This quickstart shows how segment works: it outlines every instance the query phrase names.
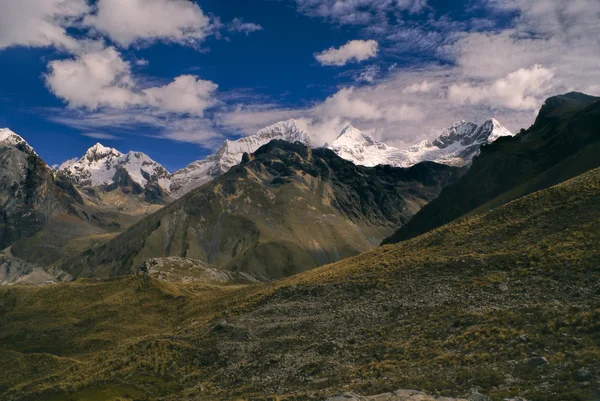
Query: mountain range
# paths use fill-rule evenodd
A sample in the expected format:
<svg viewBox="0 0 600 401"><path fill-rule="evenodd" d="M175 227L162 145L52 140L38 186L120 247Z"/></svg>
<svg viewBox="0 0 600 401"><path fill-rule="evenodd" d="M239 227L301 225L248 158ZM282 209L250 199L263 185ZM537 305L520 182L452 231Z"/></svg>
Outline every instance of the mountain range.
<svg viewBox="0 0 600 401"><path fill-rule="evenodd" d="M165 205L147 202L144 191L159 183L148 174L145 182L135 181L127 168L144 169L116 151L99 149L100 160L85 160L116 170L112 179L90 188L92 174L79 180L72 172L51 170L21 137L5 129L0 137L2 232L11 243L0 256L0 286L0 367L0 401L51 400L183 400L264 399L533 401L596 400L600 392L600 270L597 263L600 256L600 99L575 92L547 99L532 127L513 136L492 130L461 123L431 143L440 157L461 167L425 161L407 168L388 165L360 166L326 147L313 149L303 140L271 140L254 150L251 138L243 147L227 144L226 152L240 162L227 169L215 161L214 177L174 201L169 193ZM340 136L355 157L370 137L349 126ZM133 215L127 206L136 203L147 208Z"/></svg>
<svg viewBox="0 0 600 401"><path fill-rule="evenodd" d="M459 182L444 189L438 198L422 210L410 222L383 243L392 243L411 238L432 230L463 216L467 216L487 211L518 198L562 182L600 165L600 136L597 131L600 124L600 98L573 92L547 99L532 126L513 137L503 138L481 149L482 156L475 159L472 166Z"/></svg>
<svg viewBox="0 0 600 401"><path fill-rule="evenodd" d="M148 199L164 200L166 195L176 199L214 179L241 162L243 153L252 153L272 140L278 139L293 143L299 142L311 147L310 135L299 127L298 122L292 119L274 124L259 130L256 134L233 141L227 140L216 152L205 159L196 161L170 175L164 168L141 152L131 152L124 154L117 150L97 144L90 148L81 159L73 159L62 164L58 169L70 173L76 185L87 188L118 186L121 181L128 181L134 184L133 192L151 194ZM433 141L426 140L405 150L401 150L377 141L367 134L351 126L346 127L332 144L324 145L341 157L358 165L370 167L378 165L390 165L396 167L410 167L424 161L431 161L442 164L461 167L467 165L478 152L481 146L488 144L503 136L512 136L511 132L494 119L490 119L480 126L463 120L454 124Z"/></svg>
<svg viewBox="0 0 600 401"><path fill-rule="evenodd" d="M351 126L344 129L333 143L324 145L343 158L357 164L366 166L387 165L398 167L409 167L423 161L431 161L442 164L461 167L470 163L474 156L478 154L482 146L487 145L502 137L514 135L495 119L489 119L480 126L473 123L464 121L456 122L433 141L425 140L418 144L402 150L374 140L371 136Z"/></svg>
<svg viewBox="0 0 600 401"><path fill-rule="evenodd" d="M404 223L425 204L437 196L444 186L457 180L463 171L458 168L425 162L407 169L384 166L373 168L358 166L344 160L328 149L320 148L314 150L302 143L273 140L252 154L244 153L241 163L213 180L141 221L124 233L103 245L95 247L60 264L59 268L74 277L107 277L133 273L148 259L168 256L195 259L224 270L244 272L267 280L284 277L369 250Z"/></svg>

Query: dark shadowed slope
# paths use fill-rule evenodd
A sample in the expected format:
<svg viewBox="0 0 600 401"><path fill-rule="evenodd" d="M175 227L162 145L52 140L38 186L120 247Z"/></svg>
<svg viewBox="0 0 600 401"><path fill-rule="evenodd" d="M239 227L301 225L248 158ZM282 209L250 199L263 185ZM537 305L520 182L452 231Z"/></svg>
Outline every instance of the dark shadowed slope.
<svg viewBox="0 0 600 401"><path fill-rule="evenodd" d="M596 167L600 166L600 102L598 98L576 93L570 93L565 95L549 98L542 108L533 126L526 131L512 138L501 138L494 143L483 147L480 156L476 157L470 170L455 184L444 189L438 198L422 209L409 223L402 227L383 243L393 243L417 236L467 214L474 214L482 212L538 190L554 185Z"/></svg>
<svg viewBox="0 0 600 401"><path fill-rule="evenodd" d="M103 277L131 274L149 258L172 256L189 258L206 262L215 267L244 272L272 279L290 275L369 250L404 223L425 204L438 195L444 185L456 181L462 171L456 168L429 163L423 163L408 169L385 167L368 168L354 165L326 149L312 150L303 144L274 141L262 147L253 155L246 155L243 162L225 174L145 219L123 234L103 246L93 248L59 266L76 277Z"/></svg>

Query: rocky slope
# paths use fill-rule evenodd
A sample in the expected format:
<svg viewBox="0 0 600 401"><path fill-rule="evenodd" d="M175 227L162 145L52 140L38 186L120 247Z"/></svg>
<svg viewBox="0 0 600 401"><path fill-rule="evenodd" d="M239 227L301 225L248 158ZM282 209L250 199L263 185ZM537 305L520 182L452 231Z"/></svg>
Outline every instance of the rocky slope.
<svg viewBox="0 0 600 401"><path fill-rule="evenodd" d="M245 154L241 164L202 187L146 218L126 232L103 246L93 248L61 265L62 269L77 277L101 277L130 274L147 259L168 256L184 257L204 261L214 267L243 272L271 279L283 277L368 250L404 223L425 204L437 196L442 187L458 179L462 170L429 162L405 169L382 166L371 168L357 166L340 158L328 149L311 149L300 142L292 143L275 140L260 148L253 155Z"/></svg>
<svg viewBox="0 0 600 401"><path fill-rule="evenodd" d="M480 126L466 121L461 121L454 124L433 141L426 140L412 147L402 150L387 145L381 142L376 141L367 134L351 126L344 129L333 143L326 146L345 159L364 166L389 165L400 167L409 167L423 161L429 161L454 166L464 166L470 163L474 156L478 154L481 147L493 142L501 137L514 135L495 119L490 119Z"/></svg>
<svg viewBox="0 0 600 401"><path fill-rule="evenodd" d="M310 139L307 133L300 129L295 119L277 123L259 130L256 134L233 141L226 140L220 149L213 155L195 162L173 174L170 189L173 197L178 198L212 180L226 172L232 167L240 163L244 153L254 153L257 149L275 139L287 141L291 143L298 142L310 146Z"/></svg>
<svg viewBox="0 0 600 401"><path fill-rule="evenodd" d="M384 242L389 243L401 241L424 233L469 213L479 213L493 208L535 191L554 185L600 165L600 98L585 95L578 93L568 94L549 98L541 109L533 126L514 137L503 138L490 145L483 147L480 156L475 159L471 168L456 184L445 188L438 198L422 210L405 226Z"/></svg>
<svg viewBox="0 0 600 401"><path fill-rule="evenodd" d="M31 236L43 228L46 223L56 215L74 213L76 204L82 204L83 200L68 177L49 168L44 162L22 138L8 129L0 129L0 251L24 236Z"/></svg>
<svg viewBox="0 0 600 401"><path fill-rule="evenodd" d="M600 362L600 271L597 264L600 257L600 168L567 181L521 198L486 213L455 222L417 238L384 247L274 283L241 287L167 283L142 275L103 280L83 280L52 287L0 289L0 366L6 367L0 377L0 400L105 399L107 393L113 398L173 401L254 399L321 400L343 391L367 395L391 392L401 388L419 389L431 395L484 401L488 395L492 401L523 400L535 401L596 400L599 394ZM400 394L385 394L385 401ZM422 393L417 400L431 400Z"/></svg>

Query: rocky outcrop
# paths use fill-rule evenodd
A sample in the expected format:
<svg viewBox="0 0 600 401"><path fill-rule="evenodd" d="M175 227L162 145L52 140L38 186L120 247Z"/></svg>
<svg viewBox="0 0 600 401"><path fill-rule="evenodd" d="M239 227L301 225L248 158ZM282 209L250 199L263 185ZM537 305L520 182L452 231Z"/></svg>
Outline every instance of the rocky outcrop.
<svg viewBox="0 0 600 401"><path fill-rule="evenodd" d="M52 217L61 214L74 213L75 205L84 202L68 177L63 174L53 171L33 150L21 137L11 131L5 129L0 131L0 249L5 248L24 236L30 236L41 230Z"/></svg>

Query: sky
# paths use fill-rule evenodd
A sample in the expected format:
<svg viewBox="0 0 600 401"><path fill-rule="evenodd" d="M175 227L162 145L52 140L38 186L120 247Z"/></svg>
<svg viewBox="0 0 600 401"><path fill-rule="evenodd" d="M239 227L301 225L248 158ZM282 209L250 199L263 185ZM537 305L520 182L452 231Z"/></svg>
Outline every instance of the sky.
<svg viewBox="0 0 600 401"><path fill-rule="evenodd" d="M317 147L333 140L348 123L393 146L406 147L434 137L457 120L467 120L479 123L493 117L515 132L530 125L546 97L574 90L600 96L600 0L123 0L0 0L0 128L7 127L24 137L51 166L81 155L96 142L125 151L142 151L172 171L211 154L227 139L237 139L278 121L295 117Z"/></svg>

